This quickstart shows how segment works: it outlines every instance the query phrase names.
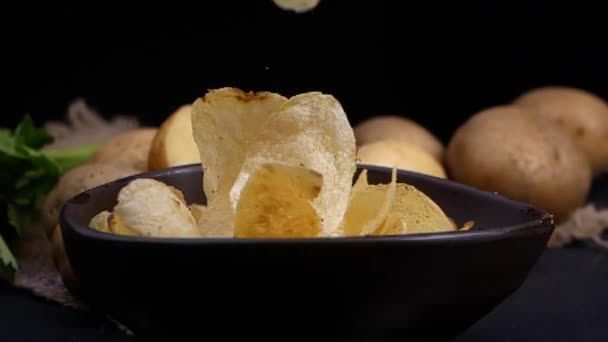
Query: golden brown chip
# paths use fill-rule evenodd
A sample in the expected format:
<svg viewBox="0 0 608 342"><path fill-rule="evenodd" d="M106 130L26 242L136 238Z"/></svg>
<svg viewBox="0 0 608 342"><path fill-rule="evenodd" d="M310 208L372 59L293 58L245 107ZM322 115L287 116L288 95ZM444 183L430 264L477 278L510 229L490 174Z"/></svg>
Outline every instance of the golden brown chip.
<svg viewBox="0 0 608 342"><path fill-rule="evenodd" d="M471 220L470 221L466 221L463 225L459 230L469 230L474 226L475 222Z"/></svg>
<svg viewBox="0 0 608 342"><path fill-rule="evenodd" d="M197 223L201 222L203 218L209 215L208 209L205 205L197 204L192 204L188 207L193 217Z"/></svg>
<svg viewBox="0 0 608 342"><path fill-rule="evenodd" d="M122 235L133 236L137 236L141 234L139 234L125 226L121 219L113 213L108 211L102 211L90 220L89 227L95 229L99 231L117 234Z"/></svg>
<svg viewBox="0 0 608 342"><path fill-rule="evenodd" d="M316 172L297 166L291 166L280 164L263 164L257 169L248 180L240 196L235 216L235 236L253 238L276 238L317 237L321 230L321 221L310 202L319 195L323 182L322 176Z"/></svg>
<svg viewBox="0 0 608 342"><path fill-rule="evenodd" d="M111 212L107 211L102 211L91 219L89 223L89 227L96 230L104 232L110 232L109 225L109 218L112 214Z"/></svg>
<svg viewBox="0 0 608 342"><path fill-rule="evenodd" d="M388 214L384 223L373 235L400 235L408 233L407 227L407 223L404 216L399 212L392 212Z"/></svg>
<svg viewBox="0 0 608 342"><path fill-rule="evenodd" d="M256 142L258 134L266 125L266 121L271 114L277 111L287 99L280 95L267 92L247 93L235 88L222 88L210 91L202 98L196 99L191 110L193 135L200 154L200 158L205 172L203 182L204 191L207 198L207 206L214 215L209 215L201 221L199 225L205 236L228 237L233 235L234 208L230 206L229 193L243 165L249 146Z"/></svg>
<svg viewBox="0 0 608 342"><path fill-rule="evenodd" d="M386 220L390 208L395 196L396 182L396 169L394 168L392 172L391 182L387 184L369 185L367 179L367 170L363 170L352 189L348 209L344 217L343 226L344 236L370 235L378 231L383 225Z"/></svg>
<svg viewBox="0 0 608 342"><path fill-rule="evenodd" d="M343 108L334 97L317 92L309 92L292 97L264 123L264 127L251 143L244 164L230 193L231 204L235 209L242 190L253 172L261 165L269 163L280 163L307 168L321 174L323 178L323 186L319 195L312 202L312 206L322 222L321 236L338 236L340 224L347 209L352 182L352 177L356 169L355 158L355 141L353 132Z"/></svg>
<svg viewBox="0 0 608 342"><path fill-rule="evenodd" d="M120 218L120 217L115 214L111 214L108 218L108 223L110 232L121 235L132 236L139 236L142 235L133 230L128 228Z"/></svg>
<svg viewBox="0 0 608 342"><path fill-rule="evenodd" d="M417 189L413 186L403 183L397 183L395 198L388 215L397 213L407 224L407 233L422 233L448 231L453 231L455 228L449 219L438 205L422 192Z"/></svg>

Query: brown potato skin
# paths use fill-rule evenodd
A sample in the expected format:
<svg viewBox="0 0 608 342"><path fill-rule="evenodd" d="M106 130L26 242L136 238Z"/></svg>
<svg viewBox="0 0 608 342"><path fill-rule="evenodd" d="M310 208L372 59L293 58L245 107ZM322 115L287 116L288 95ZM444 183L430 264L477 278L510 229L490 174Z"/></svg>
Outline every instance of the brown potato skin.
<svg viewBox="0 0 608 342"><path fill-rule="evenodd" d="M67 289L74 295L79 296L81 295L81 291L79 283L73 272L70 262L65 251L61 230L62 229L57 225L52 234L51 247L54 263L61 276L63 282Z"/></svg>
<svg viewBox="0 0 608 342"><path fill-rule="evenodd" d="M158 130L157 128L140 128L116 136L98 149L90 161L91 163L110 164L116 165L122 167L132 168L143 172L148 170L148 157L152 142Z"/></svg>
<svg viewBox="0 0 608 342"><path fill-rule="evenodd" d="M192 105L186 104L175 110L161 125L157 133L152 142L148 158L148 170L157 170L189 163L200 162L198 148L193 138L189 141L184 138L183 134L189 134L185 130L184 124L189 120L191 125L191 117ZM191 154L193 147L196 152L196 158ZM176 134L181 135L176 138Z"/></svg>
<svg viewBox="0 0 608 342"><path fill-rule="evenodd" d="M173 121L176 120L177 115L172 114L169 118L162 123L151 144L151 145L148 157L148 170L157 170L167 168L169 164L167 157L165 143L169 131L167 127L171 126Z"/></svg>
<svg viewBox="0 0 608 342"><path fill-rule="evenodd" d="M425 150L416 145L404 142L400 140L383 140L358 146L357 155L358 162L365 164L380 165L388 167L396 166L398 168L426 174L441 178L447 178L444 166Z"/></svg>
<svg viewBox="0 0 608 342"><path fill-rule="evenodd" d="M95 164L91 163L82 165L71 170L62 176L51 192L47 196L43 205L41 214L46 230L47 235L50 239L54 229L57 225L60 211L66 201L81 192L114 180L132 175L140 172L134 169L107 164Z"/></svg>
<svg viewBox="0 0 608 342"><path fill-rule="evenodd" d="M608 103L594 94L581 89L561 86L548 86L530 90L515 99L514 103L527 109L532 113L552 120L568 131L579 146L585 153L591 164L593 174L597 175L604 171L608 170Z"/></svg>
<svg viewBox="0 0 608 342"><path fill-rule="evenodd" d="M358 146L382 140L397 140L418 146L429 153L440 162L443 162L444 152L444 147L440 140L436 137L427 129L412 120L403 117L391 115L374 117L358 124L354 129L355 138Z"/></svg>
<svg viewBox="0 0 608 342"><path fill-rule="evenodd" d="M495 192L520 201L526 202L543 209L554 215L557 222L565 221L572 212L584 203L591 184L591 168L584 154L571 139L568 133L550 121L543 120L515 106L498 106L481 111L473 116L457 129L448 146L446 153L447 168L452 179L488 191Z"/></svg>

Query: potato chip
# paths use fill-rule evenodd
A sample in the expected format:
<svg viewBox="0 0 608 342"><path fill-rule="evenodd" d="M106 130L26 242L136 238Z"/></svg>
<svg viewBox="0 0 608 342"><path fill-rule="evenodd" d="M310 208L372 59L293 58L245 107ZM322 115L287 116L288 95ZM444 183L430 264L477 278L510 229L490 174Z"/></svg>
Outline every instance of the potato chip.
<svg viewBox="0 0 608 342"><path fill-rule="evenodd" d="M385 222L383 224L378 230L374 232L374 235L399 235L406 234L408 230L407 229L407 223L405 219L404 215L399 212L392 212L387 215Z"/></svg>
<svg viewBox="0 0 608 342"><path fill-rule="evenodd" d="M102 211L90 220L89 227L99 231L117 234L121 235L134 236L138 236L139 234L125 226L121 219L113 213L108 211Z"/></svg>
<svg viewBox="0 0 608 342"><path fill-rule="evenodd" d="M176 194L176 189L154 179L139 178L132 181L126 186L121 189L118 195L118 203L114 208L114 213L127 228L140 235L147 236L172 237L197 237L201 236L195 221L186 205L181 194ZM120 224L115 227L120 228Z"/></svg>
<svg viewBox="0 0 608 342"><path fill-rule="evenodd" d="M195 100L191 111L192 120L193 136L199 150L204 172L203 186L207 201L207 206L213 214L202 220L199 225L205 236L229 237L233 235L234 208L230 207L229 192L242 167L249 145L254 143L259 132L266 124L267 119L272 113L276 112L287 99L277 94L267 92L247 93L235 88L221 88L209 91L203 98Z"/></svg>
<svg viewBox="0 0 608 342"><path fill-rule="evenodd" d="M208 209L205 205L197 204L192 204L188 206L189 209L191 214L197 223L197 224L202 221L204 217L206 217L209 213L208 214Z"/></svg>
<svg viewBox="0 0 608 342"><path fill-rule="evenodd" d="M397 183L396 190L395 199L390 209L389 214L398 214L407 224L407 230L408 234L415 233L423 233L432 232L451 231L455 230L455 228L440 207L425 194L409 184L403 183Z"/></svg>
<svg viewBox="0 0 608 342"><path fill-rule="evenodd" d="M461 228L458 229L460 230L469 230L474 226L475 222L471 220L470 221L466 221Z"/></svg>
<svg viewBox="0 0 608 342"><path fill-rule="evenodd" d="M322 176L318 173L299 166L289 166L281 164L265 164L259 166L249 178L241 193L235 216L235 237L263 238L280 237L284 238L307 237L317 237L321 231L321 221L313 207L311 201L319 195L323 181Z"/></svg>
<svg viewBox="0 0 608 342"><path fill-rule="evenodd" d="M454 230L469 230L473 227L475 222L471 220L465 222L462 227L458 227L456 223L453 219L448 217L448 218L453 229Z"/></svg>
<svg viewBox="0 0 608 342"><path fill-rule="evenodd" d="M363 170L352 189L348 208L345 214L342 226L344 236L370 235L377 231L383 224L386 220L390 208L395 196L396 182L396 169L393 168L391 180L390 184L385 184L369 185L367 179L367 170Z"/></svg>
<svg viewBox="0 0 608 342"><path fill-rule="evenodd" d="M102 211L91 219L88 226L93 229L104 232L110 232L108 219L112 214L111 212L107 211Z"/></svg>
<svg viewBox="0 0 608 342"><path fill-rule="evenodd" d="M322 222L321 236L340 236L339 227L348 205L352 182L352 178L356 168L355 159L355 141L353 132L346 115L340 104L334 97L317 92L311 92L298 95L291 98L263 124L264 127L252 143L240 173L230 193L231 207L236 208L243 188L254 171L261 165L269 163L280 163L291 166L300 166L315 171L323 176L323 184L319 196L312 201L312 205Z"/></svg>
<svg viewBox="0 0 608 342"><path fill-rule="evenodd" d="M124 223L122 219L117 215L115 214L111 214L108 218L108 223L110 232L121 235L132 236L137 236L142 235L133 230L128 228Z"/></svg>

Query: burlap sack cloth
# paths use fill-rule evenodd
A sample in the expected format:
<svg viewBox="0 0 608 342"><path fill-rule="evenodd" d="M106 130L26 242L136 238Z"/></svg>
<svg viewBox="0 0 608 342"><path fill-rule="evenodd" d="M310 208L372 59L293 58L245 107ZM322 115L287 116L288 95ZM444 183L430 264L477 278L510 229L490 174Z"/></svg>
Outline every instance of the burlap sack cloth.
<svg viewBox="0 0 608 342"><path fill-rule="evenodd" d="M39 221L26 228L20 241L15 250L15 255L18 261L20 270L15 277L14 286L28 290L34 294L41 297L81 311L88 311L86 304L79 301L67 291L55 266L53 259L50 240L46 237L45 228ZM49 122L45 124L46 128L55 139L53 143L45 148L54 149L67 148L84 144L96 144L105 142L116 135L139 127L139 123L135 118L119 115L110 120L106 120L96 112L87 106L83 100L77 99L69 105L66 116L66 122ZM131 333L119 324L115 322L126 333Z"/></svg>
<svg viewBox="0 0 608 342"><path fill-rule="evenodd" d="M79 310L87 310L86 305L78 301L67 291L55 266L52 257L50 243L41 225L37 222L26 229L22 241L15 251L20 267L20 272L16 275L15 286L27 289L36 295ZM110 121L106 121L99 114L88 108L83 100L77 100L69 106L67 116L68 124L55 122L48 123L46 127L56 139L52 147L68 147L86 143L96 143L106 141L112 136L138 127L137 119L120 116L116 117ZM608 242L602 239L602 232L608 225L608 210L599 210L590 204L577 210L572 216L570 220L557 226L555 232L548 246L554 248L559 248L575 240L590 241L598 247L608 249Z"/></svg>

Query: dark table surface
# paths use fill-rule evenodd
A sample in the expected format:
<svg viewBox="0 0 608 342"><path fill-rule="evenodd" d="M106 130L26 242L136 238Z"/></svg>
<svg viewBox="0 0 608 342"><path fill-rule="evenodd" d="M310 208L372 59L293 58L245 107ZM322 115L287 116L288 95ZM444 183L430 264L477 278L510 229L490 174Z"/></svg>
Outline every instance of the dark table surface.
<svg viewBox="0 0 608 342"><path fill-rule="evenodd" d="M547 250L537 263L520 289L486 316L456 339L457 342L481 341L552 341L608 341L608 252L578 245L556 250ZM26 292L0 285L0 342L23 341L134 341L117 329L114 324L100 317L81 313L35 297ZM590 200L602 207L608 206L608 175L595 181Z"/></svg>

